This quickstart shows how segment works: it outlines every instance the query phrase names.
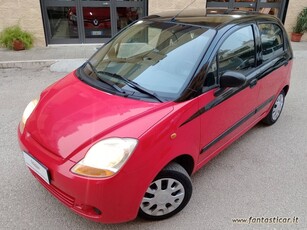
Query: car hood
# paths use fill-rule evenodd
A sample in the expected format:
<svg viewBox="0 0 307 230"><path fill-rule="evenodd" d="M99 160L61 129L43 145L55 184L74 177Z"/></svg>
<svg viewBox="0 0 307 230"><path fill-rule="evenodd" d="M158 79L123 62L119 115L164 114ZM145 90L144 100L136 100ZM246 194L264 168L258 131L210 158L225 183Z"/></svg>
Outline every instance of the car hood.
<svg viewBox="0 0 307 230"><path fill-rule="evenodd" d="M72 73L48 88L41 94L41 98L37 106L27 121L26 128L27 132L39 143L44 147L53 153L65 159L72 154L104 137L115 135L121 137L130 137L137 138L166 115L173 110L171 103L154 103L130 99L106 93L90 86L81 81Z"/></svg>

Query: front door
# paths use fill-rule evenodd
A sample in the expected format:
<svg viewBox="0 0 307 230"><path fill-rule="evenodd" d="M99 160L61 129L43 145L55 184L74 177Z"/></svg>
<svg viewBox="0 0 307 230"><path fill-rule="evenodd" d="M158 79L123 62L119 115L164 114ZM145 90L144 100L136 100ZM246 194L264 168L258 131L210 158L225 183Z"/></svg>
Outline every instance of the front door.
<svg viewBox="0 0 307 230"><path fill-rule="evenodd" d="M259 90L259 86L256 80L255 67L256 63L254 31L252 25L246 25L228 35L228 38L221 44L209 69L206 76L203 95L200 98L200 111L202 111L201 120L201 151L199 161L200 165L204 164L214 156L237 136L251 126L256 119L255 110L257 105ZM228 70L240 72L246 77L246 84L242 86L234 88L228 88L221 90L219 87L219 78Z"/></svg>

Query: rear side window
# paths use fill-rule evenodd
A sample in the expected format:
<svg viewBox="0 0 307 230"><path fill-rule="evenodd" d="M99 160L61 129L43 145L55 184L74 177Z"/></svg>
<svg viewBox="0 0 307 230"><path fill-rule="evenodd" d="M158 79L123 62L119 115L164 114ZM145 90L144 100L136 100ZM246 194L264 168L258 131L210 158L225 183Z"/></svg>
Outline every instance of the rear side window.
<svg viewBox="0 0 307 230"><path fill-rule="evenodd" d="M224 42L220 48L218 52L218 72L220 76L226 71L230 70L235 71L244 71L249 70L255 66L255 46L253 30L251 26L247 26L236 31L227 38Z"/></svg>
<svg viewBox="0 0 307 230"><path fill-rule="evenodd" d="M283 53L284 47L284 43L283 34L281 29L278 25L271 23L261 23L260 25L259 23L259 28L261 36L262 49L263 59L265 61L269 60Z"/></svg>

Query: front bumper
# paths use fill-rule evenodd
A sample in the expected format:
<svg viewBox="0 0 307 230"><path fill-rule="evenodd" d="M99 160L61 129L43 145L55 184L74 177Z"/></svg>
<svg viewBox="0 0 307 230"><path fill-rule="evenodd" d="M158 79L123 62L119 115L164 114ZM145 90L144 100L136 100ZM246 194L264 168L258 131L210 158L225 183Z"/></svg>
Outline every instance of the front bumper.
<svg viewBox="0 0 307 230"><path fill-rule="evenodd" d="M121 171L112 177L108 178L86 178L73 174L70 170L75 164L75 162L63 159L55 155L36 142L26 130L22 135L18 130L19 143L22 150L30 154L41 163L48 168L51 180L49 185L34 172L30 169L31 172L44 187L59 200L65 205L76 213L82 216L97 222L112 223L126 222L134 219L137 215L139 207L145 188L137 175L129 175Z"/></svg>

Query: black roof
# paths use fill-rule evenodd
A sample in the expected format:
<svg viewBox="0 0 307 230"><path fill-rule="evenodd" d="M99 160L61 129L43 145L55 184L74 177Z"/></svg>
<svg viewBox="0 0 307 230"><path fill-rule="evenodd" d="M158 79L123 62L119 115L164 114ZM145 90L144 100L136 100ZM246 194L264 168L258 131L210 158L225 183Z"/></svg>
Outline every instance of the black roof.
<svg viewBox="0 0 307 230"><path fill-rule="evenodd" d="M246 21L261 18L268 20L278 20L273 16L253 11L243 11L227 9L212 9L214 8L205 10L203 9L185 10L181 12L179 11L171 11L163 12L153 15L144 18L153 19L159 21L169 21L182 23L196 25L213 28L217 28L229 23L237 21Z"/></svg>

